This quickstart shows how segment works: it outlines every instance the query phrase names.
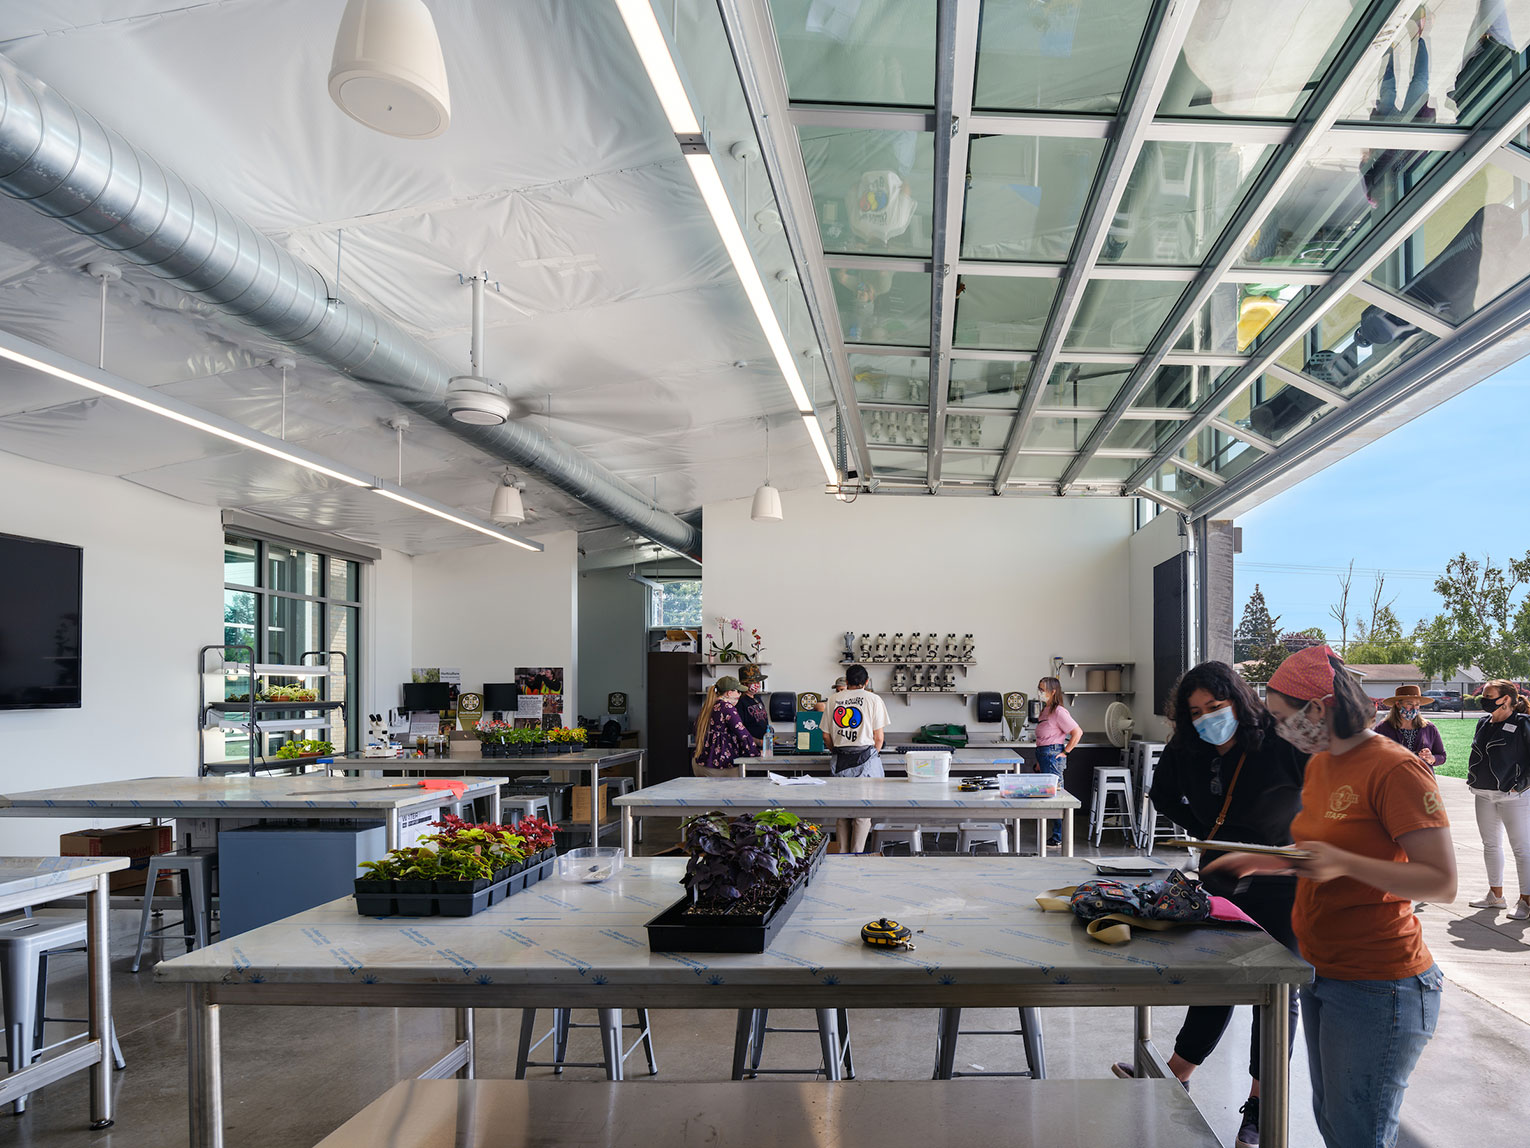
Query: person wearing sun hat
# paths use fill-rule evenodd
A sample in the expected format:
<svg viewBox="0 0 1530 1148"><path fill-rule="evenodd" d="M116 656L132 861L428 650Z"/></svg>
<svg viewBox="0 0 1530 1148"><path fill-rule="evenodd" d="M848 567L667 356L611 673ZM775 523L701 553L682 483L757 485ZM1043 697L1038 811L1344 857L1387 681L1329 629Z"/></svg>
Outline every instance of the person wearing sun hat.
<svg viewBox="0 0 1530 1148"><path fill-rule="evenodd" d="M742 685L737 678L727 675L718 679L708 691L697 722L692 763L694 775L702 777L743 777L742 767L735 765L735 758L757 756L760 746L741 721L736 705L742 692Z"/></svg>
<svg viewBox="0 0 1530 1148"><path fill-rule="evenodd" d="M1288 657L1269 678L1266 703L1281 737L1299 751L1312 754L1305 768L1301 809L1291 823L1291 837L1304 855L1294 859L1232 852L1202 865L1203 874L1222 871L1235 875L1294 870L1298 878L1292 925L1303 957L1315 967L1313 982L1299 991L1317 1125L1327 1148L1395 1144L1401 1106L1411 1073L1437 1025L1444 979L1426 946L1411 901L1452 902L1457 886L1454 847L1436 778L1417 756L1371 729L1376 705L1327 645L1305 649Z"/></svg>
<svg viewBox="0 0 1530 1148"><path fill-rule="evenodd" d="M1389 713L1375 727L1375 732L1396 742L1417 756L1433 770L1446 760L1446 752L1438 728L1420 715L1420 707L1434 704L1434 699L1422 696L1421 690L1416 685L1404 685L1399 687L1395 695L1380 702L1390 707Z"/></svg>

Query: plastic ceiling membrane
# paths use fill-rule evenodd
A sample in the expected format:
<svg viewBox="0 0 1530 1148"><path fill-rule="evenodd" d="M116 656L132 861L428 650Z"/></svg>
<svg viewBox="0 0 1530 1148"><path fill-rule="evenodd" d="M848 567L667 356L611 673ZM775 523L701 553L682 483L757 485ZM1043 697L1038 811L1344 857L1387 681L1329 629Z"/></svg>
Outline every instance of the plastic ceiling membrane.
<svg viewBox="0 0 1530 1148"><path fill-rule="evenodd" d="M452 83L453 126L435 141L399 141L361 128L330 103L324 86L340 4L271 0L184 5L63 2L0 8L0 51L334 280L339 233L342 287L395 321L448 361L467 370L470 298L457 276L485 270L500 289L488 292L485 366L518 400L522 417L610 468L670 511L749 494L763 477L763 415L788 431L772 437L772 479L783 488L817 485L822 476L753 316L612 4L433 3ZM0 449L52 461L90 458L89 466L195 501L302 519L303 487L215 444L205 455L127 415L122 404L100 402L82 419L78 391L0 370ZM281 347L127 264L107 301L106 368L275 435L281 420L280 374L268 364ZM0 326L94 364L97 352L100 288L79 268L109 254L13 200L0 199ZM403 410L371 388L300 357L288 380L287 438L337 459L394 478L396 439L383 422ZM503 462L417 417L405 440L404 483L481 518ZM610 522L529 478L526 502L539 513L528 532ZM478 537L454 527L413 529L419 514L372 497L360 517L375 531L379 515L410 523L411 547L478 545ZM759 177L750 196L756 210L770 201Z"/></svg>

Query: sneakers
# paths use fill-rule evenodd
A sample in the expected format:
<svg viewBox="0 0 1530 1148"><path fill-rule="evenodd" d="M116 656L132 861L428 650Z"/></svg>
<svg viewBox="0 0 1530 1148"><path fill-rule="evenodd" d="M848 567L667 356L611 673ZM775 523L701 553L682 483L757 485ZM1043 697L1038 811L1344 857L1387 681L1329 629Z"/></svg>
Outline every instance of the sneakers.
<svg viewBox="0 0 1530 1148"><path fill-rule="evenodd" d="M1134 1066L1128 1062L1114 1062L1111 1067L1112 1073L1117 1077L1123 1079L1135 1079L1135 1073ZM1190 1092L1190 1083L1186 1081L1181 1081L1182 1086L1186 1092Z"/></svg>
<svg viewBox="0 0 1530 1148"><path fill-rule="evenodd" d="M1504 897L1500 895L1496 896L1490 893L1483 898L1475 901L1469 902L1469 906L1473 908L1505 908L1507 903Z"/></svg>
<svg viewBox="0 0 1530 1148"><path fill-rule="evenodd" d="M1508 914L1508 918L1512 920L1523 920L1530 919L1530 905L1523 899L1519 899L1512 910Z"/></svg>
<svg viewBox="0 0 1530 1148"><path fill-rule="evenodd" d="M1235 1142L1236 1148L1259 1148L1260 1141L1259 1126L1259 1110L1260 1102L1258 1097L1249 1097L1240 1111L1242 1119Z"/></svg>

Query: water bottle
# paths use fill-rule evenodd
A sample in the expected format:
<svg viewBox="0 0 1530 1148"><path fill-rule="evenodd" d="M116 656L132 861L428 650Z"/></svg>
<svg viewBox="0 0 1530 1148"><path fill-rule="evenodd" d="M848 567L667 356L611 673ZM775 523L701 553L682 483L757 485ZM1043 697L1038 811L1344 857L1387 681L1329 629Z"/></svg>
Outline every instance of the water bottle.
<svg viewBox="0 0 1530 1148"><path fill-rule="evenodd" d="M773 726L767 726L763 740L762 756L766 758L772 758L775 737L774 733Z"/></svg>

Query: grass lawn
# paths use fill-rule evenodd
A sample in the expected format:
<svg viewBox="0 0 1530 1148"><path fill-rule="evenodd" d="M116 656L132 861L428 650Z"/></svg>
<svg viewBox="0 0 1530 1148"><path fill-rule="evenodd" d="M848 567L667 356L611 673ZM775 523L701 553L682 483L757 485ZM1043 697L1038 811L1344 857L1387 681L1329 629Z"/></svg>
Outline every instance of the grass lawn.
<svg viewBox="0 0 1530 1148"><path fill-rule="evenodd" d="M1469 714L1464 717L1442 714L1429 717L1439 728L1448 760L1435 771L1440 775L1465 779L1470 747L1480 714Z"/></svg>

